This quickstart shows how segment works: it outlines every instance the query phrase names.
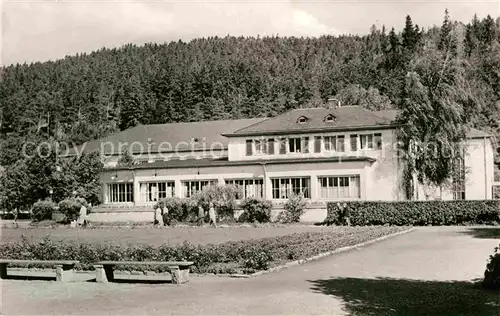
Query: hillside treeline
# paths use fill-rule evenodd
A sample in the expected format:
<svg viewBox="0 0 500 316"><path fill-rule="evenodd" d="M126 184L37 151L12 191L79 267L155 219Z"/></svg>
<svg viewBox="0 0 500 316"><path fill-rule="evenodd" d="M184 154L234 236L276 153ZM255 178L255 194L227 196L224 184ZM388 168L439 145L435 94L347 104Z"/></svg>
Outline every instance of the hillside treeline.
<svg viewBox="0 0 500 316"><path fill-rule="evenodd" d="M2 69L0 88L0 130L1 144L0 165L8 165L14 162L25 139L60 139L78 144L139 124L154 124L158 123L272 116L294 108L320 105L330 96L334 96L346 104L359 104L371 109L398 108L403 105L402 96L406 76L418 63L420 71L432 71L438 76L448 71L447 64L452 61L462 75L465 84L455 88L464 90L473 113L467 113L470 119L467 123L488 131L499 133L500 108L500 18L474 18L467 24L451 21L446 12L442 26L423 30L408 16L403 30L372 27L366 36L324 36L317 38L273 37L214 37L160 44L132 45L69 56L61 60L7 66ZM423 58L436 52L443 56L443 63L432 63L422 70Z"/></svg>

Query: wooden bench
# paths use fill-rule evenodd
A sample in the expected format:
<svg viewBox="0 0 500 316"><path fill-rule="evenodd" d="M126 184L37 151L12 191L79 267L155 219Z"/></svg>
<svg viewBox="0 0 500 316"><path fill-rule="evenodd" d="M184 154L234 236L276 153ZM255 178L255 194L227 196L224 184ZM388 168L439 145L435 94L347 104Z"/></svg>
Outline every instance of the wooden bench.
<svg viewBox="0 0 500 316"><path fill-rule="evenodd" d="M66 260L26 260L4 259L0 259L0 278L4 280L7 276L7 264L30 264L51 265L55 265L56 269L56 281L61 282L65 282L73 280L74 270L74 266L80 261Z"/></svg>
<svg viewBox="0 0 500 316"><path fill-rule="evenodd" d="M96 282L112 282L114 279L114 275L113 270L115 266L120 265L124 265L135 266L139 265L144 266L167 266L171 274L172 278L172 283L176 284L180 284L185 283L189 281L189 267L194 264L194 262L180 261L178 262L174 261L170 262L154 261L103 261L93 264L96 271Z"/></svg>

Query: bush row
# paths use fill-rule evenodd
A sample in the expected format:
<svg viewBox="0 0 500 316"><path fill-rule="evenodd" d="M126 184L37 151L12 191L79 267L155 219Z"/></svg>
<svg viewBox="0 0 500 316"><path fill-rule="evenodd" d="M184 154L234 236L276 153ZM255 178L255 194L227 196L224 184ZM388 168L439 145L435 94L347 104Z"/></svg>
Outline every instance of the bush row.
<svg viewBox="0 0 500 316"><path fill-rule="evenodd" d="M89 205L84 198L69 198L61 201L57 204L50 200L44 200L36 202L33 206L31 212L31 216L33 220L38 222L45 220L49 220L52 218L52 214L57 210L64 215L65 221L75 220L78 216L82 206L89 208Z"/></svg>
<svg viewBox="0 0 500 316"><path fill-rule="evenodd" d="M265 270L271 266L287 261L307 258L325 252L352 245L402 230L402 227L346 227L336 229L331 232L299 233L284 236L254 240L224 243L216 245L194 245L186 242L180 245L172 245L166 244L159 247L153 247L148 245L132 246L123 246L108 244L72 243L51 240L48 236L37 242L24 238L19 242L0 244L0 257L14 259L63 260L79 260L81 264L78 268L85 270L93 269L92 264L98 261L107 260L156 261L185 260L194 262L193 273L251 273L258 270ZM137 266L121 269L163 272L162 268Z"/></svg>
<svg viewBox="0 0 500 316"><path fill-rule="evenodd" d="M160 200L154 208L158 208L167 209L171 220L178 222L196 222L200 220L199 208L200 206L206 211L208 210L210 201L215 205L218 221L227 221L231 222L235 220L235 205L236 189L231 186L212 186L189 198L185 198L171 197ZM241 207L243 212L238 219L239 222L251 222L266 223L271 221L271 215L272 205L271 201L251 197L242 201ZM292 195L289 200L285 203L285 209L278 218L278 222L285 223L299 222L301 215L305 212L306 202L302 195ZM208 217L203 219L207 221Z"/></svg>
<svg viewBox="0 0 500 316"><path fill-rule="evenodd" d="M365 202L361 201L340 203L327 203L327 217L324 223L338 225L344 222L343 216L347 212L352 225L406 225L410 226L441 225L461 225L484 224L496 224L500 223L500 200L472 200L468 201L413 201L391 202L381 202L375 201ZM345 203L345 210L343 206Z"/></svg>

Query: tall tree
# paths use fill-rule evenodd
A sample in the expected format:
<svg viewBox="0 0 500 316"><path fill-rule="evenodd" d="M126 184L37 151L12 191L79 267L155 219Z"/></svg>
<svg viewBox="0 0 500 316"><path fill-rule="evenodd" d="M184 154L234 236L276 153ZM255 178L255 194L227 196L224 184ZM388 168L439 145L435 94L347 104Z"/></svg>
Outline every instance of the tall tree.
<svg viewBox="0 0 500 316"><path fill-rule="evenodd" d="M446 184L452 177L454 170L453 166L456 159L463 159L463 143L469 125L474 113L478 110L467 82L464 77L465 72L464 65L457 60L449 60L442 52L435 50L429 50L425 56L417 60L412 71L407 75L402 95L401 112L398 119L401 126L397 134L402 144L402 149L405 154L405 184L407 188L413 185L409 180L414 176L425 188L438 186ZM407 192L411 194L412 190L408 188Z"/></svg>
<svg viewBox="0 0 500 316"><path fill-rule="evenodd" d="M120 114L120 122L119 126L121 130L124 130L142 123L143 116L144 110L144 93L139 80L136 76L132 76L129 80L124 87L122 92L123 96Z"/></svg>
<svg viewBox="0 0 500 316"><path fill-rule="evenodd" d="M438 45L438 49L443 50L449 50L451 47L452 42L451 39L452 23L450 20L448 9L446 9L444 18L440 33L440 39Z"/></svg>

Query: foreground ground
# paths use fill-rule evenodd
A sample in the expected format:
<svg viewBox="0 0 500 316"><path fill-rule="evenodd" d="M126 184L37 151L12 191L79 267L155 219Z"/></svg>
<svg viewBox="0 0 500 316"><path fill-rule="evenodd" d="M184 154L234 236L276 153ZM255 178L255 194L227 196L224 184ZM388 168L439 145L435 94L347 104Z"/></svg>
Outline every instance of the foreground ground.
<svg viewBox="0 0 500 316"><path fill-rule="evenodd" d="M119 228L109 227L85 229L73 229L65 227L49 228L2 228L0 242L19 241L23 235L34 240L40 239L45 236L49 235L56 240L62 239L66 241L74 241L96 243L116 243L124 245L129 244L146 244L157 246L167 243L172 244L179 244L185 241L195 244L217 244L223 242L289 235L293 233L331 231L333 227L317 226L290 225L282 227L273 227L269 225L261 227L233 227L219 228L215 229L206 227L202 228L196 227L163 227L159 228L149 227L127 228Z"/></svg>
<svg viewBox="0 0 500 316"><path fill-rule="evenodd" d="M232 279L206 276L193 279L191 283L179 286L168 284L142 284L116 283L104 285L89 282L60 284L54 282L6 280L2 282L2 314L7 315L67 315L71 314L84 315L181 315L230 315L267 315L271 314L290 315L337 315L341 314L366 315L500 315L500 295L484 291L468 281L482 277L487 257L498 243L499 229L492 228L438 227L418 228L411 233L383 241L361 249L336 255L325 259L250 279Z"/></svg>

